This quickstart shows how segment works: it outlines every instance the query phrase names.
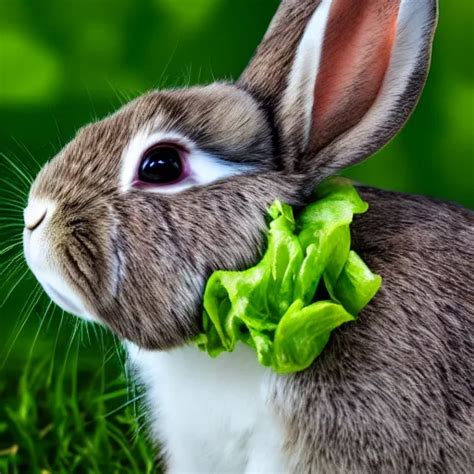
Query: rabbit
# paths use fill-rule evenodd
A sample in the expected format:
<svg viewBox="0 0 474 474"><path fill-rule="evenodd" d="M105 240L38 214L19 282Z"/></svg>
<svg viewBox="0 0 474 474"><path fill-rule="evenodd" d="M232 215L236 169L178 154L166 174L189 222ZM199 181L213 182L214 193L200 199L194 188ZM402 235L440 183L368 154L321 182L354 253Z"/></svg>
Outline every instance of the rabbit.
<svg viewBox="0 0 474 474"><path fill-rule="evenodd" d="M437 17L436 0L283 0L253 59L237 81L145 93L106 118L84 127L40 172L31 187L25 212L24 253L29 267L53 301L80 318L105 325L122 339L137 380L145 386L152 436L163 449L167 472L328 473L473 473L471 405L471 327L473 311L474 213L455 204L358 185L358 191L370 206L368 213L356 217L352 226L353 247L374 271L384 277L381 290L355 321L336 330L325 350L307 370L281 376L258 364L254 351L243 345L214 359L197 349L192 340L201 331L203 290L209 275L217 269L241 270L252 266L265 249L266 211L276 198L298 209L311 201L312 191L322 180L370 156L388 142L406 122L420 95L427 75Z"/></svg>

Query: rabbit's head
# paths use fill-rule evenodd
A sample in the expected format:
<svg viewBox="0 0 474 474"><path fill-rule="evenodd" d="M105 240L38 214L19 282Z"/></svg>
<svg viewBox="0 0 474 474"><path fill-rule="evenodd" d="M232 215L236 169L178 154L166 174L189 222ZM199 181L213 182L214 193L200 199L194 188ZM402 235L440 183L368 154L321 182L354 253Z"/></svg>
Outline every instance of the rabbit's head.
<svg viewBox="0 0 474 474"><path fill-rule="evenodd" d="M404 123L419 97L427 73L436 14L435 0L284 0L255 56L236 84L218 83L203 87L147 93L103 120L87 126L40 172L32 187L25 213L24 248L28 264L50 297L67 311L106 324L121 337L146 348L165 349L180 345L199 331L202 292L207 278L214 269L234 269L249 266L261 250L266 208L276 198L295 204L303 202L317 182L329 174L365 158L385 144Z"/></svg>

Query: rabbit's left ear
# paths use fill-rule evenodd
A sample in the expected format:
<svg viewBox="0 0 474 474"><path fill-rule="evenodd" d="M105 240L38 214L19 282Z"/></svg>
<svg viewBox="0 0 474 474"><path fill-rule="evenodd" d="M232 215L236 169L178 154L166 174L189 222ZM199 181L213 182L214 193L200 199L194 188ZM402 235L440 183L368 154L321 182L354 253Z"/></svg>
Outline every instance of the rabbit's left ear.
<svg viewBox="0 0 474 474"><path fill-rule="evenodd" d="M239 83L265 105L273 115L286 169L320 177L360 161L382 147L402 126L415 106L424 84L430 60L432 38L437 16L436 0L283 0L275 17L254 58L241 77Z"/></svg>

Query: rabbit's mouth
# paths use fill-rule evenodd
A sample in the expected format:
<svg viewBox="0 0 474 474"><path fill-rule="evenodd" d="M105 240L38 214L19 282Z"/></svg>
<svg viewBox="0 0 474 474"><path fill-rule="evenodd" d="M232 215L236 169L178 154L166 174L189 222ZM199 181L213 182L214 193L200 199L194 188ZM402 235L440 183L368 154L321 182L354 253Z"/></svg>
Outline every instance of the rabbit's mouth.
<svg viewBox="0 0 474 474"><path fill-rule="evenodd" d="M25 228L23 234L24 253L27 264L49 297L59 306L66 311L87 320L98 321L84 300L80 295L79 291L75 290L64 264L61 263L51 246L51 233L50 229L52 217L55 212L56 205L51 202L32 200L25 210Z"/></svg>

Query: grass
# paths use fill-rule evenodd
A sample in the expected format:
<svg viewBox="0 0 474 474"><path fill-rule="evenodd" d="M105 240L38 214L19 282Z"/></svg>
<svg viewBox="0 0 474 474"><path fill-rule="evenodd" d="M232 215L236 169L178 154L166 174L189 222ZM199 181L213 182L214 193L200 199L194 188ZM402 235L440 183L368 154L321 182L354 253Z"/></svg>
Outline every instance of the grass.
<svg viewBox="0 0 474 474"><path fill-rule="evenodd" d="M5 365L1 372L0 393L0 473L48 472L55 473L146 473L157 472L156 454L147 437L145 428L138 423L143 423L144 414L138 402L143 393L126 379L126 373L119 363L115 348L111 346L103 354L102 360L83 356L84 345L76 330L62 358L57 354L37 353L28 358L19 376L18 368Z"/></svg>

